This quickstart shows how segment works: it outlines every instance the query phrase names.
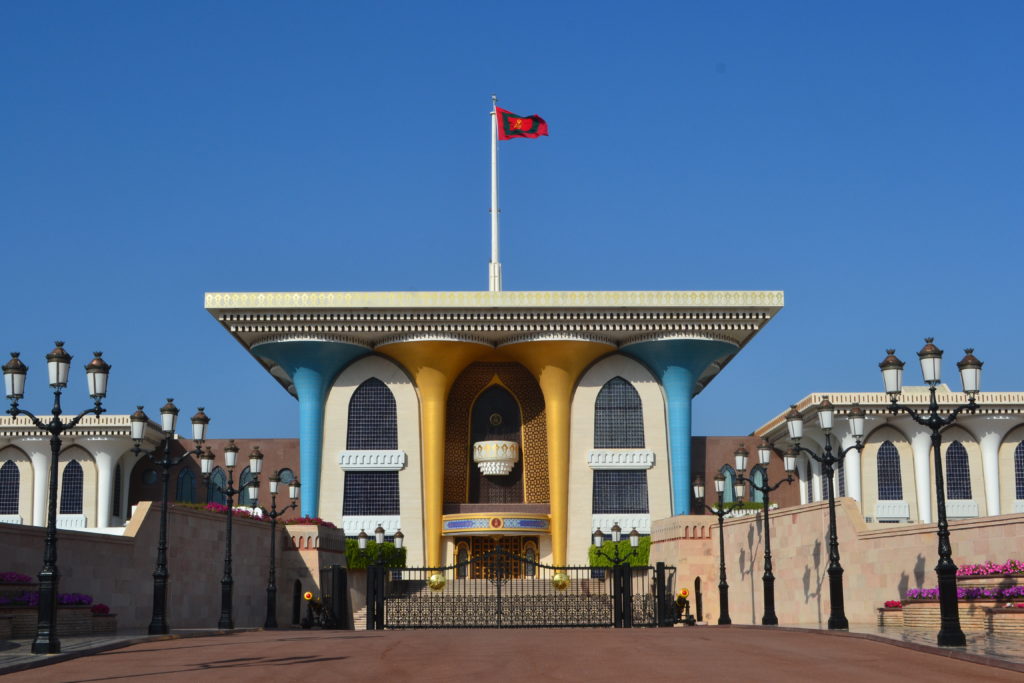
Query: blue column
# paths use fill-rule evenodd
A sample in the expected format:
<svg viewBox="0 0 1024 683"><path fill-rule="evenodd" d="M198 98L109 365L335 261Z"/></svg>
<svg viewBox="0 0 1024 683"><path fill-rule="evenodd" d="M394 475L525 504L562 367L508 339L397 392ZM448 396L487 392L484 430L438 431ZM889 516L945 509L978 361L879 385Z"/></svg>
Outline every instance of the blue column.
<svg viewBox="0 0 1024 683"><path fill-rule="evenodd" d="M643 362L659 376L666 395L669 439L669 461L672 485L673 515L690 514L691 488L691 400L697 379L713 361L736 353L737 346L718 341L671 339L636 343L622 348L622 352Z"/></svg>
<svg viewBox="0 0 1024 683"><path fill-rule="evenodd" d="M368 348L340 342L318 341L284 341L259 344L252 348L252 354L273 361L288 373L295 387L299 403L299 435L300 441L301 513L305 516L318 516L318 505L323 436L324 404L328 389L341 371L354 360L369 353Z"/></svg>

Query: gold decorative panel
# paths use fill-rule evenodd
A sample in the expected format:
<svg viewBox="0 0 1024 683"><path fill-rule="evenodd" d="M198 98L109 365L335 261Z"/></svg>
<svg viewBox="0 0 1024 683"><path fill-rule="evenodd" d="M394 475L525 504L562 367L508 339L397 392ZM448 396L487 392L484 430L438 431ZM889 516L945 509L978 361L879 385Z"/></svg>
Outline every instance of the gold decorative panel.
<svg viewBox="0 0 1024 683"><path fill-rule="evenodd" d="M495 378L516 397L521 407L524 478L524 503L549 503L547 449L547 431L543 395L533 376L522 366L516 363L475 363L467 368L453 384L447 402L445 449L444 498L446 503L465 503L468 497L469 469L471 465L470 414L474 400Z"/></svg>

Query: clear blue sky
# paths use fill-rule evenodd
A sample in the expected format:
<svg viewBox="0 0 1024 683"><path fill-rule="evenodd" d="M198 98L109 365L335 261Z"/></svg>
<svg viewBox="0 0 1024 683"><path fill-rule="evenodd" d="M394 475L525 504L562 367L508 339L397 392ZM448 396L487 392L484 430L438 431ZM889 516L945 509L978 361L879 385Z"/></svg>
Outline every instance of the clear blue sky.
<svg viewBox="0 0 1024 683"><path fill-rule="evenodd" d="M485 290L489 242L489 94L515 113L546 117L551 137L502 143L503 251L506 290L782 289L787 307L695 402L695 434L746 434L808 392L880 390L877 364L891 344L907 362L929 334L947 351L946 375L957 388L954 363L968 344L985 363L984 389L1024 391L1020 270L1024 198L1023 2L643 2L516 3L500 2L7 2L0 4L0 223L4 232L2 349L21 350L30 370L26 408L48 407L43 356L60 337L76 357L68 407L87 406L82 363L99 348L113 365L108 409L121 414L141 402L153 413L171 395L188 411L203 403L213 419L210 436L282 437L296 435L297 405L203 310L203 291ZM906 379L920 383L915 363Z"/></svg>

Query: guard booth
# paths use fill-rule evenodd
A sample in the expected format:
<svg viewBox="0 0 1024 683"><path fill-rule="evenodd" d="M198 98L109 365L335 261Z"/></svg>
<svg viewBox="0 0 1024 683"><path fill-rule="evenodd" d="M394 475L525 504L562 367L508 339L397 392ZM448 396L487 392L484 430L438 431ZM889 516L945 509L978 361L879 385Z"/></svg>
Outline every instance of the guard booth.
<svg viewBox="0 0 1024 683"><path fill-rule="evenodd" d="M315 611L310 605L309 625L316 625L324 628L353 630L353 617L349 596L347 571L345 567L336 564L320 568L320 583L321 593L318 607Z"/></svg>

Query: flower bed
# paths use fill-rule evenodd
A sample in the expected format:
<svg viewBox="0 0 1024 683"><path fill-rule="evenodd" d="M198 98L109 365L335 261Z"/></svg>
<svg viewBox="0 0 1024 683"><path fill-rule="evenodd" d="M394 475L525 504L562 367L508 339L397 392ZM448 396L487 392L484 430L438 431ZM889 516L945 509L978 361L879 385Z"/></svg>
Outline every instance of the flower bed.
<svg viewBox="0 0 1024 683"><path fill-rule="evenodd" d="M12 572L0 573L0 605L2 605L4 599L19 596L27 590L35 589L36 585L32 577L23 574Z"/></svg>
<svg viewBox="0 0 1024 683"><path fill-rule="evenodd" d="M1024 602L1011 607L1001 606L986 609L988 632L997 635L1003 635L1016 636L1024 638Z"/></svg>
<svg viewBox="0 0 1024 683"><path fill-rule="evenodd" d="M91 606L92 620L92 632L95 634L115 634L117 629L116 615L110 613L108 605L99 603Z"/></svg>
<svg viewBox="0 0 1024 683"><path fill-rule="evenodd" d="M902 607L883 607L878 609L878 626L882 628L903 628L904 624L904 613Z"/></svg>
<svg viewBox="0 0 1024 683"><path fill-rule="evenodd" d="M1016 560L1008 560L1003 563L994 563L990 561L979 564L965 564L959 567L957 571L958 578L965 577L990 576L997 575L1001 576L1020 575L1024 575L1024 561Z"/></svg>
<svg viewBox="0 0 1024 683"><path fill-rule="evenodd" d="M172 504L172 507L177 507L190 509L205 512L209 512L223 515L227 511L228 506L217 503L179 503ZM264 521L268 521L268 518L264 517L261 512L253 512L251 508L233 507L233 516L238 517Z"/></svg>
<svg viewBox="0 0 1024 683"><path fill-rule="evenodd" d="M317 517L304 516L286 520L280 523L287 525L307 525L320 526L333 529L337 528L335 524Z"/></svg>
<svg viewBox="0 0 1024 683"><path fill-rule="evenodd" d="M84 605L65 606L61 605L57 611L57 635L88 635L93 633L93 616L88 607ZM37 632L38 606L9 606L0 608L0 617L11 617L11 638L18 639L33 638Z"/></svg>

